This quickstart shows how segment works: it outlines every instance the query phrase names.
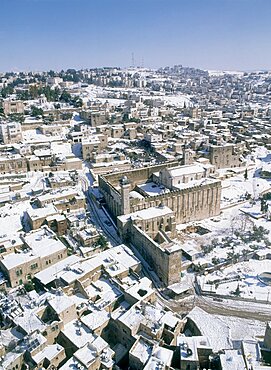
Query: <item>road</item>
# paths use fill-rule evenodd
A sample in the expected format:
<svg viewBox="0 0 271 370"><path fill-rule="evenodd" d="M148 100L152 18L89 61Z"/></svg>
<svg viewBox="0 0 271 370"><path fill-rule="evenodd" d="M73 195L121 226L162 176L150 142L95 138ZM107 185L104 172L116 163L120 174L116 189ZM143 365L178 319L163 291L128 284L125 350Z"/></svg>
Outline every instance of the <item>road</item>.
<svg viewBox="0 0 271 370"><path fill-rule="evenodd" d="M256 320L265 322L271 320L271 306L262 304L255 304L252 302L246 302L238 301L224 300L221 302L217 302L213 301L213 298L196 295L195 298L195 305L203 309L207 312L211 314L221 315L226 316L233 316L252 320Z"/></svg>
<svg viewBox="0 0 271 370"><path fill-rule="evenodd" d="M87 202L88 205L91 211L91 215L95 224L97 225L99 230L103 232L107 237L110 243L114 246L121 244L122 244L122 242L116 232L112 223L111 222L105 214L103 210L97 208L97 207L91 195L91 188L87 178L82 176L79 177L81 182L83 191L85 195ZM110 223L112 224L110 227L109 224Z"/></svg>

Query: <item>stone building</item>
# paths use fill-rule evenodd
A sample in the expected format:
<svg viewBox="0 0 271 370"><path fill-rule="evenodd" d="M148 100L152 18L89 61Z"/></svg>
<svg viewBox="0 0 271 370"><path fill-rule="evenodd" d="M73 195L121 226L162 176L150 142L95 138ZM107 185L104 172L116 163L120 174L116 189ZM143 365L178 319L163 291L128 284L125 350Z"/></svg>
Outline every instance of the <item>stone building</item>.
<svg viewBox="0 0 271 370"><path fill-rule="evenodd" d="M148 302L141 302L134 305L126 311L121 312L118 316L112 316L112 319L110 323L111 327L111 339L113 344L116 339L117 342L122 344L125 348L132 350L131 354L135 354L132 347L141 334L145 337L152 341L159 341L163 338L164 342L169 345L175 345L177 338L184 323L175 315L171 312L167 312Z"/></svg>
<svg viewBox="0 0 271 370"><path fill-rule="evenodd" d="M81 113L81 117L93 127L95 127L106 124L108 122L110 117L109 112L105 111L107 110L94 111L86 110L82 110Z"/></svg>
<svg viewBox="0 0 271 370"><path fill-rule="evenodd" d="M170 238L175 236L176 224L199 220L220 214L221 182L207 177L209 169L205 170L201 165L177 166L175 162L136 170L127 171L125 176L119 173L109 174L99 177L100 190L104 196L112 217L116 219L119 231L123 239L132 244L155 271L165 285L170 285L180 281L181 261L181 247L172 242Z"/></svg>
<svg viewBox="0 0 271 370"><path fill-rule="evenodd" d="M53 231L52 231L45 226L41 229L33 231L26 235L23 239L26 249L18 253L10 253L0 260L0 269L7 277L11 287L15 287L19 285L27 283L31 280L35 273L41 271L50 265L52 265L67 257L67 250L65 246L61 241L57 239Z"/></svg>
<svg viewBox="0 0 271 370"><path fill-rule="evenodd" d="M180 369L183 370L191 369L192 370L196 370L200 368L208 368L209 362L209 358L212 354L212 348L208 339L208 337L202 336L197 336L189 337L179 336L177 339L177 344L180 349Z"/></svg>
<svg viewBox="0 0 271 370"><path fill-rule="evenodd" d="M179 184L186 184L192 181L199 180L207 177L207 170L202 166L198 164L188 165L178 167L170 168L172 169L165 168L159 172L159 182L163 185L170 189L178 188Z"/></svg>
<svg viewBox="0 0 271 370"><path fill-rule="evenodd" d="M194 181L190 181L184 184L177 184L178 186L171 189L161 183L159 175L160 171L167 169L171 170L173 167L182 169L176 165L176 161L170 163L164 164L127 171L125 177L120 173L115 173L99 176L99 184L100 190L104 197L112 217L115 219L120 215L132 213L141 210L159 206L161 203L170 208L174 213L177 223L182 223L199 220L218 215L220 211L221 185L221 181L208 178L202 178L202 174L198 175L198 179ZM191 169L195 167L192 165Z"/></svg>
<svg viewBox="0 0 271 370"><path fill-rule="evenodd" d="M48 125L43 125L39 126L39 131L40 129L41 133L47 136L55 136L59 135L60 136L63 132L63 126L61 125L55 124L52 124Z"/></svg>
<svg viewBox="0 0 271 370"><path fill-rule="evenodd" d="M180 281L181 265L181 247L172 242L170 238L175 236L176 228L175 216L172 210L167 207L161 205L158 207L153 207L130 214L119 216L117 220L118 229L123 239L132 244L155 271L157 275L165 285L170 285Z"/></svg>
<svg viewBox="0 0 271 370"><path fill-rule="evenodd" d="M25 218L29 225L31 229L31 230L35 230L39 228L43 225L44 225L47 217L57 216L58 214L58 210L51 204L50 204L45 207L37 208L30 208L26 211L25 216Z"/></svg>
<svg viewBox="0 0 271 370"><path fill-rule="evenodd" d="M212 164L217 168L215 169L226 168L230 168L241 167L245 165L245 162L242 155L244 151L244 149L242 145L230 144L226 144L222 146L214 145L210 145L209 150L209 157L211 164Z"/></svg>
<svg viewBox="0 0 271 370"><path fill-rule="evenodd" d="M97 135L96 135L91 138L86 138L82 139L82 155L84 160L89 160L93 159L94 154L97 153L101 153L103 149L107 147L108 140L107 135L99 134Z"/></svg>
<svg viewBox="0 0 271 370"><path fill-rule="evenodd" d="M22 140L22 135L21 124L18 122L9 122L11 123L0 124L0 138L4 144L9 144L16 143Z"/></svg>
<svg viewBox="0 0 271 370"><path fill-rule="evenodd" d="M3 107L4 113L5 115L14 114L23 114L24 112L24 103L21 101L20 101L7 100L3 101Z"/></svg>
<svg viewBox="0 0 271 370"><path fill-rule="evenodd" d="M27 172L27 159L18 154L7 154L0 157L0 172L1 174L12 173L23 173Z"/></svg>
<svg viewBox="0 0 271 370"><path fill-rule="evenodd" d="M67 189L60 190L57 192L44 194L38 197L37 198L37 203L39 207L43 207L50 204L53 204L57 210L69 213L70 211L75 210L85 209L86 205L85 204L85 197L82 195L78 193L78 191L69 188Z"/></svg>

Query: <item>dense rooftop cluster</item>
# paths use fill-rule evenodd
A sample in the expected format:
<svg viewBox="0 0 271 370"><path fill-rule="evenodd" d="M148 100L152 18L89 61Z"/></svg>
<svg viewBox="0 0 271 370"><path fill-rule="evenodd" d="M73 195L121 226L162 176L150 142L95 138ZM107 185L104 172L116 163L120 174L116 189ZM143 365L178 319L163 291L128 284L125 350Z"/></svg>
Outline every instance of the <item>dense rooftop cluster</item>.
<svg viewBox="0 0 271 370"><path fill-rule="evenodd" d="M271 335L270 293L271 277L271 186L271 72L229 72L207 71L179 66L154 70L143 68L101 68L63 71L6 73L0 74L0 342L0 369L74 369L88 370L103 369L231 369L264 370L270 367Z"/></svg>

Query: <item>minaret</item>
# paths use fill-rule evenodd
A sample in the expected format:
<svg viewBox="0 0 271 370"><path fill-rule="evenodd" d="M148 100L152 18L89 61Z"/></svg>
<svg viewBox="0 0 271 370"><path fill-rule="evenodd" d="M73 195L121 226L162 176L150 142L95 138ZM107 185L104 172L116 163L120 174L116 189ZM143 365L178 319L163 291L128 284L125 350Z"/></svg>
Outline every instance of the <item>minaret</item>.
<svg viewBox="0 0 271 370"><path fill-rule="evenodd" d="M188 148L186 142L183 148L183 165L189 165L190 163L190 149Z"/></svg>
<svg viewBox="0 0 271 370"><path fill-rule="evenodd" d="M123 176L120 181L121 193L121 215L129 214L130 212L130 200L129 196L130 192L130 184L128 178L125 176Z"/></svg>

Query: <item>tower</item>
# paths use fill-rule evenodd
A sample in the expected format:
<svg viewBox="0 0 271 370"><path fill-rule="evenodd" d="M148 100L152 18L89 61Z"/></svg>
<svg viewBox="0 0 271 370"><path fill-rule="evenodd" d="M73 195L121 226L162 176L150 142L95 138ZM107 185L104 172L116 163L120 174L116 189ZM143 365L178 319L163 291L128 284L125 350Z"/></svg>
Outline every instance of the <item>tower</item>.
<svg viewBox="0 0 271 370"><path fill-rule="evenodd" d="M129 214L130 212L130 200L129 196L130 192L130 184L127 177L125 176L123 176L120 181L121 193L121 215Z"/></svg>
<svg viewBox="0 0 271 370"><path fill-rule="evenodd" d="M190 163L190 150L187 146L186 143L183 148L183 165L189 165Z"/></svg>
<svg viewBox="0 0 271 370"><path fill-rule="evenodd" d="M267 322L265 334L264 339L264 344L266 348L270 349L271 347L271 323L269 322Z"/></svg>

